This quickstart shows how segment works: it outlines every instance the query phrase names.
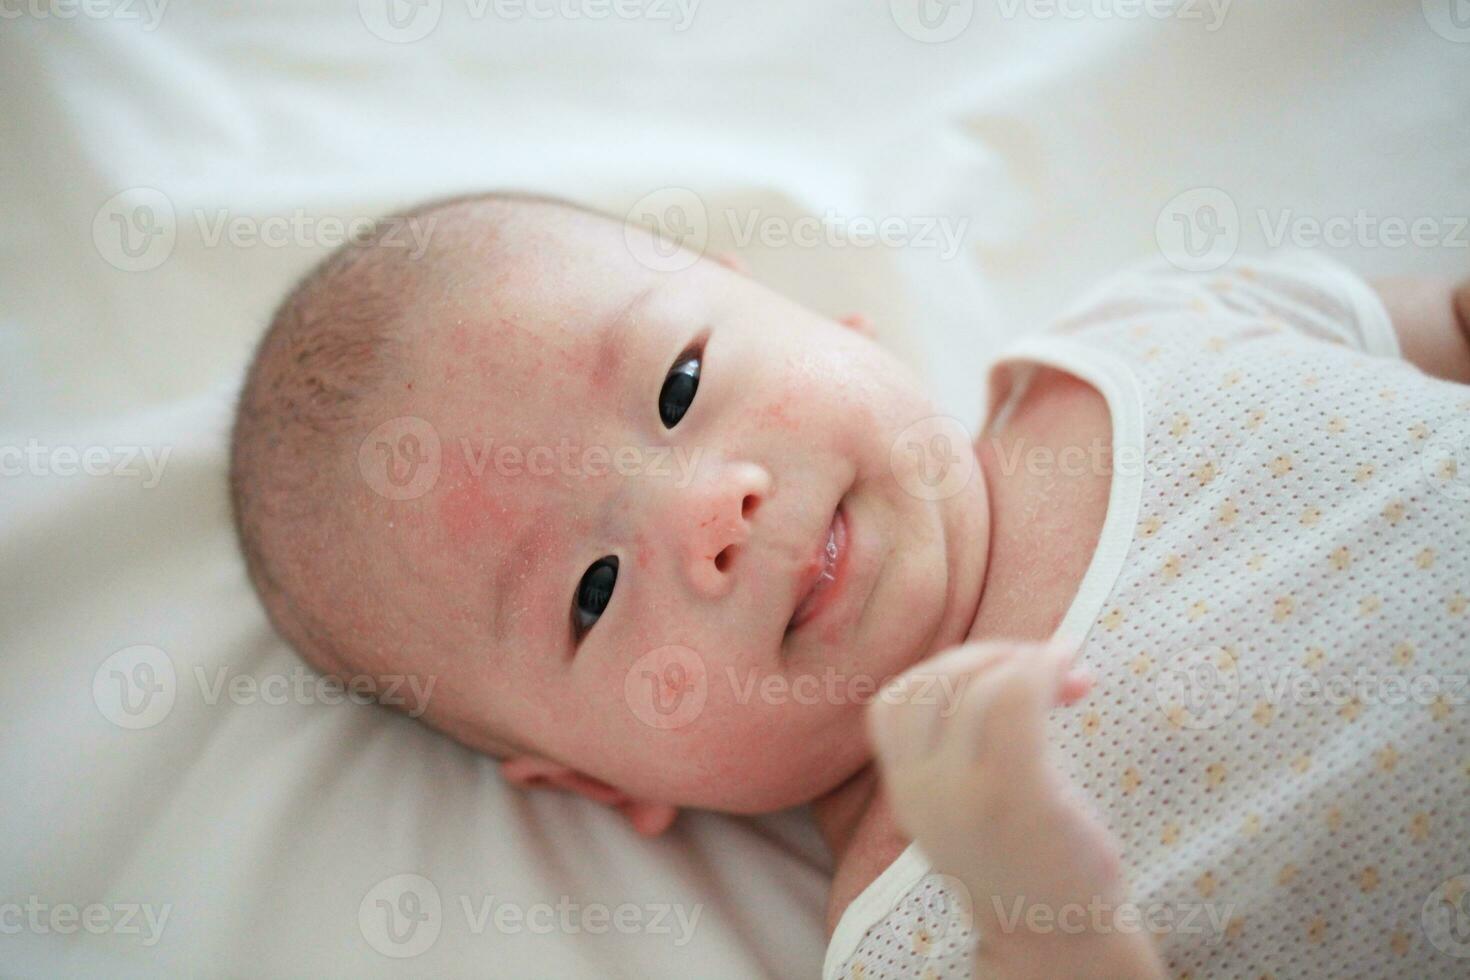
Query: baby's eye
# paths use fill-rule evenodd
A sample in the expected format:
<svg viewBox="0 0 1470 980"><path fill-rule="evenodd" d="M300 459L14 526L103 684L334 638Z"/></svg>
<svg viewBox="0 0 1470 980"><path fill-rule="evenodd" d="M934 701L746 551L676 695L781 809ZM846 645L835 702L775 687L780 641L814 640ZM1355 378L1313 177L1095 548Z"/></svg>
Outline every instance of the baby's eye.
<svg viewBox="0 0 1470 980"><path fill-rule="evenodd" d="M579 638L594 625L606 607L612 596L617 576L618 559L612 555L595 561L584 574L577 587L572 611L574 627Z"/></svg>
<svg viewBox="0 0 1470 980"><path fill-rule="evenodd" d="M683 354L675 362L666 377L659 396L659 414L666 428L672 429L678 424L690 407L698 387L700 372L700 353L696 351Z"/></svg>

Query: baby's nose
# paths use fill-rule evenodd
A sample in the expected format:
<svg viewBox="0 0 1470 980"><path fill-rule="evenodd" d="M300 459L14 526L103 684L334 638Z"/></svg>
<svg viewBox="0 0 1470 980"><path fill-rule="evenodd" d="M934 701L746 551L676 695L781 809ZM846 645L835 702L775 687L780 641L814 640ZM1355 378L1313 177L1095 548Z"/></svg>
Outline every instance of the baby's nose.
<svg viewBox="0 0 1470 980"><path fill-rule="evenodd" d="M725 463L683 492L688 496L681 502L681 519L675 523L675 533L686 537L679 545L688 579L698 593L713 599L728 593L738 571L746 562L746 552L755 515L770 490L771 479L767 471L755 463Z"/></svg>

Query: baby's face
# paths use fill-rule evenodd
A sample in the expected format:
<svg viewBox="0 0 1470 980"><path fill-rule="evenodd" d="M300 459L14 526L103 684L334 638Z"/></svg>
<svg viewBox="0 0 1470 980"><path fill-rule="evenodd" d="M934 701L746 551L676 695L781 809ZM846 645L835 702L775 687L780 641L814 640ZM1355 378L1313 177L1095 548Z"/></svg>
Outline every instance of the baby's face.
<svg viewBox="0 0 1470 980"><path fill-rule="evenodd" d="M963 640L978 600L987 540L983 479L977 471L961 493L933 502L907 493L893 467L895 440L906 427L937 412L917 382L894 358L859 333L808 311L709 259L670 275L639 266L615 224L580 217L564 228L528 230L510 257L487 260L415 313L405 372L386 415L424 418L441 438L443 468L432 490L415 500L393 502L363 491L360 512L376 556L343 576L380 575L392 585L394 609L363 625L402 636L414 670L437 678L430 711L472 746L493 731L508 731L525 748L648 800L753 813L809 800L834 787L869 761L861 717L877 686L938 647ZM900 448L899 466L916 466L919 457Z"/></svg>

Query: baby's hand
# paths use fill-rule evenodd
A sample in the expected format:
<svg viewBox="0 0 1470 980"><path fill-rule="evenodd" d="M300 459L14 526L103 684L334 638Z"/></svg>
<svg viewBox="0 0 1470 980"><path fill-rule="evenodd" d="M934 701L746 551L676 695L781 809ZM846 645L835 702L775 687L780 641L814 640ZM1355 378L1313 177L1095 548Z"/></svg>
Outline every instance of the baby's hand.
<svg viewBox="0 0 1470 980"><path fill-rule="evenodd" d="M1043 908L1052 921L1093 908L1114 909L1126 898L1116 843L1048 759L1044 719L1052 707L1073 703L1090 690L1091 678L1072 669L1074 646L990 643L961 646L915 667L899 678L869 710L869 727L894 815L939 869L962 880L969 890L984 959L1005 975L1092 976L1098 968L1113 976L1155 976L1159 966L1146 936L1119 934L1106 925L1094 932L1027 934L1026 911Z"/></svg>

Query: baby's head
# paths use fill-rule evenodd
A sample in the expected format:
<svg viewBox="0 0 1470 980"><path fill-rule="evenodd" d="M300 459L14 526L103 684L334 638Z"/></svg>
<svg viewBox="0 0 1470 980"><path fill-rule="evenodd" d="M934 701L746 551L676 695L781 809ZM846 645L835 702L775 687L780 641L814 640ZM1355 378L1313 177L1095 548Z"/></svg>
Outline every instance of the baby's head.
<svg viewBox="0 0 1470 980"><path fill-rule="evenodd" d="M501 757L511 779L562 786L620 806L645 833L663 829L679 805L755 813L815 799L870 761L861 715L876 686L938 648L964 639L980 593L988 534L983 482L978 471L961 492L932 501L912 492L927 447L895 445L903 430L937 412L909 371L859 330L805 310L718 261L702 257L677 272L656 271L636 260L647 233L566 202L514 195L487 195L427 205L327 258L285 299L258 351L242 393L232 444L231 495L251 577L276 627L316 668L343 678L409 676L434 681L423 719L468 746ZM401 230L406 219L428 236L422 253Z"/></svg>

